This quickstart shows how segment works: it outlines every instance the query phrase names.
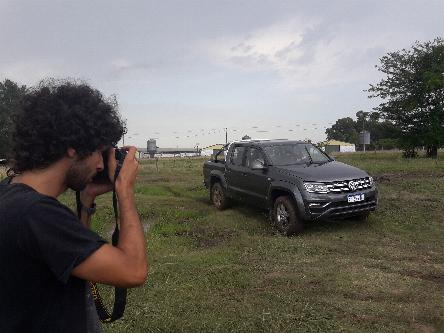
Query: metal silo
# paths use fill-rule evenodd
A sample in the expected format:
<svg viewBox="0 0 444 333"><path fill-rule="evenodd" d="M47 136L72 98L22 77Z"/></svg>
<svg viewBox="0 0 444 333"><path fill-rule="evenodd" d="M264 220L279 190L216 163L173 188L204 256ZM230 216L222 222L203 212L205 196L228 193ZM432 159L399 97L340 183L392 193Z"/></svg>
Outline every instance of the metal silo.
<svg viewBox="0 0 444 333"><path fill-rule="evenodd" d="M157 147L156 140L154 139L149 139L147 142L147 152L149 153L150 157L150 158L154 158L154 156L157 151Z"/></svg>

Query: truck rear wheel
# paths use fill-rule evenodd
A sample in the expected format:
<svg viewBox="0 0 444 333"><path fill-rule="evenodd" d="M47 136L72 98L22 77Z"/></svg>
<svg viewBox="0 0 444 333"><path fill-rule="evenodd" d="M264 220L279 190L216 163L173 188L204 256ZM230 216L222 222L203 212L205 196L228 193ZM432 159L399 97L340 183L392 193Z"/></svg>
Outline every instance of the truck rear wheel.
<svg viewBox="0 0 444 333"><path fill-rule="evenodd" d="M289 236L293 234L301 232L303 229L303 222L300 218L298 214L297 210L293 201L289 196L281 196L275 199L273 210L273 220L274 224L280 233L284 235Z"/></svg>
<svg viewBox="0 0 444 333"><path fill-rule="evenodd" d="M215 182L211 187L210 196L211 194L211 200L214 205L218 210L222 210L228 207L229 201L226 195L225 189L224 189L220 183L221 182Z"/></svg>

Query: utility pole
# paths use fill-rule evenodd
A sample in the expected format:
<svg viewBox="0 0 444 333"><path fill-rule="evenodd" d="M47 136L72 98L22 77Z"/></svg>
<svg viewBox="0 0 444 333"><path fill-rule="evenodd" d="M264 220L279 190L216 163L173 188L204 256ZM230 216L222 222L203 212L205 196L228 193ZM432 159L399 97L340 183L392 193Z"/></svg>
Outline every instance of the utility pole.
<svg viewBox="0 0 444 333"><path fill-rule="evenodd" d="M227 128L223 128L225 129L225 143L227 144L228 143Z"/></svg>
<svg viewBox="0 0 444 333"><path fill-rule="evenodd" d="M363 135L363 151L365 154L365 114L363 111L363 127L362 131Z"/></svg>
<svg viewBox="0 0 444 333"><path fill-rule="evenodd" d="M365 148L365 137L364 122L364 116L363 119L363 131L362 129L363 137L363 151L365 154L366 149Z"/></svg>

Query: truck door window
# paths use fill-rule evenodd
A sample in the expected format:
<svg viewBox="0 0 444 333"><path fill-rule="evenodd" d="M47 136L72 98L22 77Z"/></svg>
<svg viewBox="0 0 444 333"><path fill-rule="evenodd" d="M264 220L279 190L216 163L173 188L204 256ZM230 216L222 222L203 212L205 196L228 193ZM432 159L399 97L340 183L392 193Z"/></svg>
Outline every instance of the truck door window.
<svg viewBox="0 0 444 333"><path fill-rule="evenodd" d="M258 149L256 148L250 148L248 151L247 155L246 164L247 167L251 168L253 164L253 162L260 162L263 166L265 163L265 161L263 153Z"/></svg>
<svg viewBox="0 0 444 333"><path fill-rule="evenodd" d="M235 165L241 166L242 164L245 148L244 146L236 146L235 148L234 146L233 152L231 156L231 162L234 166Z"/></svg>

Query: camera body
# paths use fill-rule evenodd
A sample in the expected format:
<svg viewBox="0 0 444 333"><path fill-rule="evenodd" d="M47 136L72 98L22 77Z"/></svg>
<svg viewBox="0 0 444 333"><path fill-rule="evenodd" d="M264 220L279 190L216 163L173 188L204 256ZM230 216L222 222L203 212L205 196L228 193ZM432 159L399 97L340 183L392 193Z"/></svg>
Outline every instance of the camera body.
<svg viewBox="0 0 444 333"><path fill-rule="evenodd" d="M116 148L115 151L115 158L117 161L117 165L121 167L127 154L127 151L123 148Z"/></svg>
<svg viewBox="0 0 444 333"><path fill-rule="evenodd" d="M93 178L93 182L98 183L104 183L115 180L110 179L108 175L108 158L109 150L107 150L102 153L102 156L104 165L104 169L100 172L96 174L97 175ZM127 154L127 151L123 148L119 148L115 147L115 158L117 162L115 176L114 174L114 178L118 178L117 177L123 164L125 158Z"/></svg>

